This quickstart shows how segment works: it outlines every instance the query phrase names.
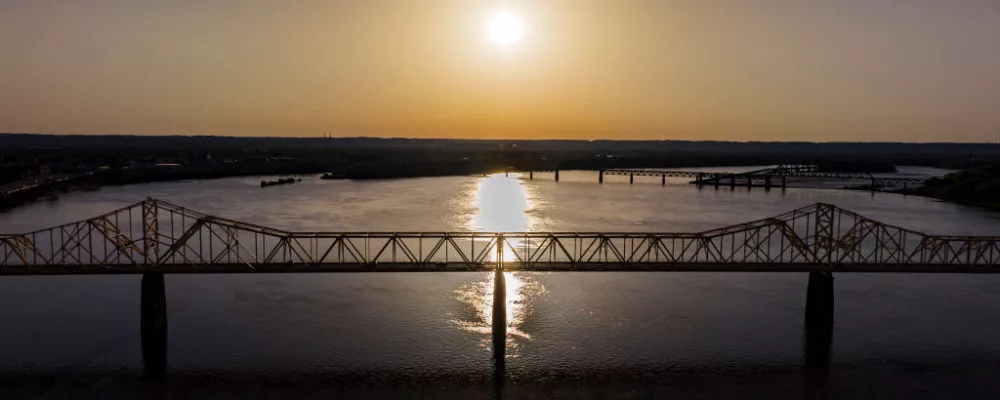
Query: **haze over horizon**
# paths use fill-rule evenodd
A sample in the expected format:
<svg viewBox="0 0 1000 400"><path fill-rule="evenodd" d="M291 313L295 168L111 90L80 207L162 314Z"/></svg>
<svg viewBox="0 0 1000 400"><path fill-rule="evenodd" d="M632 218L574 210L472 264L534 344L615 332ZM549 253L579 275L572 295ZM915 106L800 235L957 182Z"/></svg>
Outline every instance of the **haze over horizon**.
<svg viewBox="0 0 1000 400"><path fill-rule="evenodd" d="M0 2L0 132L72 134L149 134L318 137L329 131L336 136L648 140L988 142L1000 139L1000 4L992 0L831 1L757 0L694 1L514 0L314 1L219 0L205 1L106 0L95 2L34 1ZM497 15L508 16L500 34L496 32Z"/></svg>

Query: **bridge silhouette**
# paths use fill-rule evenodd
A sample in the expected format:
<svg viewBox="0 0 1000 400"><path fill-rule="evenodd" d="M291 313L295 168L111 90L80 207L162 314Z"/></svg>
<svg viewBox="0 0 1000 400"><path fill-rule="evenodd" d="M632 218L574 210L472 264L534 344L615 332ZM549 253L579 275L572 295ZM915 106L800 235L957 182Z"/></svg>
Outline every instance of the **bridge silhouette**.
<svg viewBox="0 0 1000 400"><path fill-rule="evenodd" d="M829 204L819 203L769 218L693 233L533 232L301 232L273 228L204 214L160 200L149 199L90 219L26 233L0 234L0 275L141 274L140 326L143 361L146 373L153 378L164 374L167 363L167 310L165 274L176 273L475 271L494 271L493 351L495 380L501 389L505 374L506 316L505 271L686 271L809 272L805 309L805 356L807 368L825 368L829 361L834 315L833 272L877 272L1000 273L1000 237L931 235L880 222Z"/></svg>
<svg viewBox="0 0 1000 400"><path fill-rule="evenodd" d="M607 232L302 232L268 227L205 214L160 200L150 199L96 217L32 232L0 235L0 275L88 274L161 272L165 273L419 271L490 270L494 269L552 271L587 270L648 271L829 271L858 272L1000 272L1000 237L954 236L933 235L886 224L829 204L819 203L776 216L705 231L685 233Z"/></svg>
<svg viewBox="0 0 1000 400"><path fill-rule="evenodd" d="M598 182L603 183L605 176L628 176L631 184L636 176L645 177L661 177L661 184L666 184L666 178L684 178L695 179L689 183L701 186L728 186L732 187L741 186L770 188L775 186L785 188L786 184L786 178L810 178L832 180L869 180L872 189L891 184L895 185L900 184L904 186L924 184L922 179L887 176L878 176L868 172L847 172L823 171L816 163L791 163L757 170L737 172L717 171L673 170L631 169L624 168L604 169L598 171ZM554 173L555 180L559 182L559 170L527 170L529 179L534 179L534 173Z"/></svg>

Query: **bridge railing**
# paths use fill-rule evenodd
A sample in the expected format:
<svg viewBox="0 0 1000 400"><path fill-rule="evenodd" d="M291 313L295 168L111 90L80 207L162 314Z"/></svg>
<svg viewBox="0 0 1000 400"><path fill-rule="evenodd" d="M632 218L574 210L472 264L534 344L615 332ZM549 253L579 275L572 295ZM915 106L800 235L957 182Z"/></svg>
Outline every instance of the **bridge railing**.
<svg viewBox="0 0 1000 400"><path fill-rule="evenodd" d="M756 265L820 265L834 268L840 265L936 265L975 266L1000 264L1000 237L934 236L878 222L828 204L811 205L778 216L707 231L690 233L582 232L293 232L207 215L157 200L149 200L91 219L27 233L0 235L0 274L5 266L45 267L187 265L202 267L217 265L243 265L249 268L265 265L317 265L338 264L376 267L380 264L479 266L501 260L521 266L597 264L745 264L749 270Z"/></svg>

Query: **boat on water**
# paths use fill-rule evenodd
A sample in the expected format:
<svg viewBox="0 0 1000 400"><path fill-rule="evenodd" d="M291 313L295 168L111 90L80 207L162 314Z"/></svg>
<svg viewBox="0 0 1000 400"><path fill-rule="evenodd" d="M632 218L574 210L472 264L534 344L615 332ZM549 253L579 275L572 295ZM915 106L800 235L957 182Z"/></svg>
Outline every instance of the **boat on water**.
<svg viewBox="0 0 1000 400"><path fill-rule="evenodd" d="M283 178L276 180L266 181L268 180L262 180L260 184L262 188L271 186L287 184L295 183L297 179L290 177L288 178ZM301 181L300 177L297 181Z"/></svg>

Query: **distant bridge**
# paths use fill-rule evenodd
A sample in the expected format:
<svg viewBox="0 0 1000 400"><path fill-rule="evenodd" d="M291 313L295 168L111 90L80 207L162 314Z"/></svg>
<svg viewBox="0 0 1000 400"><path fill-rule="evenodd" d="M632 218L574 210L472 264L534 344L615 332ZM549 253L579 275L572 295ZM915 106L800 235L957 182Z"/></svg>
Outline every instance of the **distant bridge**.
<svg viewBox="0 0 1000 400"><path fill-rule="evenodd" d="M917 185L923 184L924 179L877 176L867 172L830 172L822 171L816 164L808 163L780 164L775 167L749 171L735 172L721 171L671 170L633 169L608 169L599 171L598 182L603 184L604 176L626 176L630 177L630 183L634 183L634 177L660 177L662 185L666 183L666 178L688 178L693 179L692 184L716 186L740 186L763 187L768 188L786 186L786 177L846 180L865 180L870 181L872 189L886 184ZM559 181L559 170L533 170L528 172L529 179L533 179L536 172L542 173L555 172L555 181Z"/></svg>
<svg viewBox="0 0 1000 400"><path fill-rule="evenodd" d="M491 270L500 262L505 269L532 270L774 271L995 272L1000 271L1000 237L936 236L882 223L823 202L773 217L705 231L684 233L591 232L299 232L267 227L204 214L159 200L149 199L98 217L32 232L0 235L0 275L139 273L154 271L176 273L267 272L428 271Z"/></svg>
<svg viewBox="0 0 1000 400"><path fill-rule="evenodd" d="M86 176L93 174L89 172L84 173L40 175L27 178L21 180L0 185L0 197L47 186L80 178Z"/></svg>

